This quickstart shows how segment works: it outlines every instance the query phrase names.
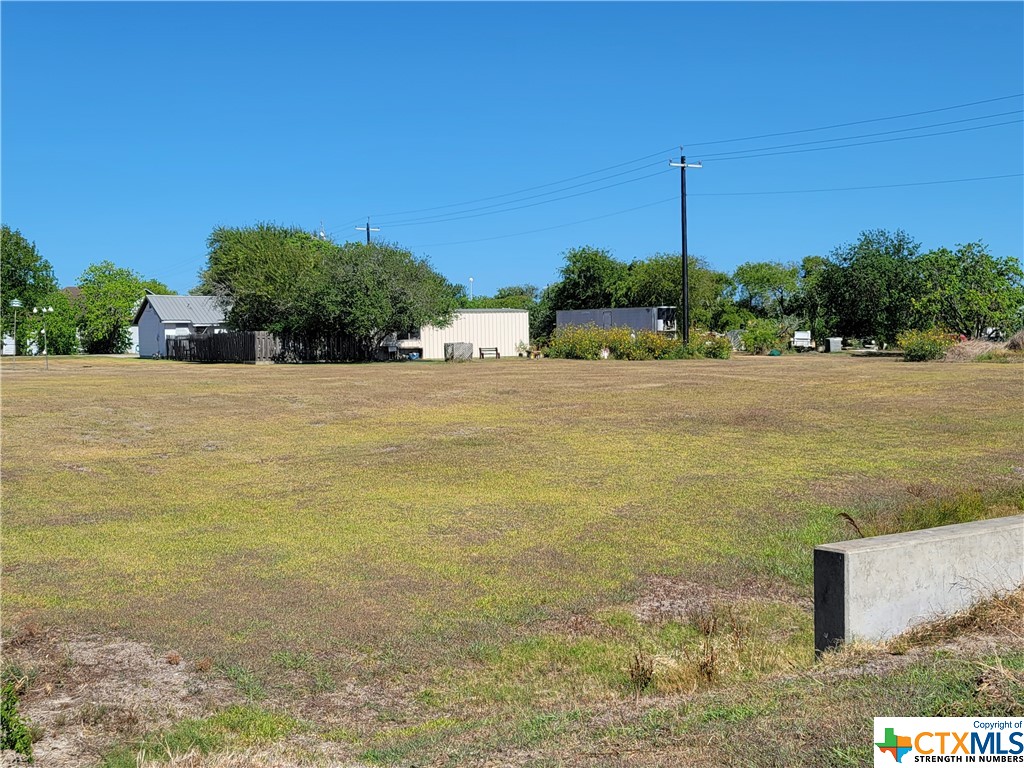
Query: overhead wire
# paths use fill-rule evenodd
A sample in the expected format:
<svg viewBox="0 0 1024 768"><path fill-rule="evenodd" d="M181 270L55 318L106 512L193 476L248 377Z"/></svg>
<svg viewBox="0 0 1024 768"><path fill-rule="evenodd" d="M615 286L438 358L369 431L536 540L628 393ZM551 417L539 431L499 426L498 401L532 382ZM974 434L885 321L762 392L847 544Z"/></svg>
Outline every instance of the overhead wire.
<svg viewBox="0 0 1024 768"><path fill-rule="evenodd" d="M397 216L456 207L501 198L577 180L582 178L636 163L664 154L677 148L678 145L674 145L661 151L585 173L559 180L516 190L511 192L445 205L395 212L374 214L375 217Z"/></svg>
<svg viewBox="0 0 1024 768"><path fill-rule="evenodd" d="M698 153L696 156L705 159L733 155L746 154L753 152L804 146L809 146L813 144L824 144L852 139L867 138L902 133L975 121L1024 113L1024 109L1022 109L962 119L893 130L849 136L779 145L757 149L736 150L727 152L715 153L708 155Z"/></svg>
<svg viewBox="0 0 1024 768"><path fill-rule="evenodd" d="M430 220L458 214L467 213L493 208L555 194L599 182L644 170L654 167L663 165L663 160L625 171L605 176L595 180L565 187L549 192L532 195L500 203L457 211L450 214L442 214L414 219L407 221L394 223L384 222L381 226L403 226L414 223L434 223ZM621 183L627 183L633 180L627 180Z"/></svg>
<svg viewBox="0 0 1024 768"><path fill-rule="evenodd" d="M688 143L686 147L708 146L718 144L731 143L820 131L897 119L901 119L963 108L1012 99L1024 97L1024 93L1017 93L978 101L892 116L868 119L811 128L764 134L752 136L706 142Z"/></svg>
<svg viewBox="0 0 1024 768"><path fill-rule="evenodd" d="M733 157L722 157L718 156L702 157L702 161L715 162L750 159L773 156L830 150L918 139L944 135L948 135L992 128L1007 125L1024 123L1021 119L980 126L909 136L875 140L871 141L851 143L824 147L814 147L802 149L794 149L778 152L763 152L759 150L749 150L758 153Z"/></svg>
<svg viewBox="0 0 1024 768"><path fill-rule="evenodd" d="M1024 173L1009 174L893 184L790 190L699 193L688 192L687 197L704 196L742 196L808 194L854 191L951 184L1024 177ZM467 244L497 240L543 232L612 217L681 199L677 194L671 197L616 211L547 227L481 238L414 245L409 247L418 248Z"/></svg>
<svg viewBox="0 0 1024 768"><path fill-rule="evenodd" d="M647 179L670 172L671 168L666 167L662 170L633 179L630 179L601 187L547 200L540 201L497 211L491 211L447 218L436 221L389 224L392 228L404 226L442 223L514 211L558 201L577 197Z"/></svg>
<svg viewBox="0 0 1024 768"><path fill-rule="evenodd" d="M942 131L870 141L840 144L835 143L855 139L909 132L1020 113L1024 110L1016 110L887 131L765 147L714 153L710 155L695 154L696 158L709 161L739 160L844 148L954 134L1020 123L1020 119L949 131ZM565 191L588 186L653 167L659 163L652 163L606 176L537 194L468 209L457 210L395 222L377 222L384 227L402 227L426 224L437 224L520 210L598 192L618 186L650 178L661 173L650 174L614 184L598 187L573 194L551 197ZM773 137L808 133L844 127L908 118L960 109L1023 97L1024 92L908 113L833 124L824 126L706 142L686 144L687 149ZM627 166L664 154L677 147L669 147L661 151L556 181L518 189L513 191L449 204L374 215L375 220L384 217L446 210L476 203L503 199L527 192L554 187ZM512 205L538 198L551 198L524 205ZM824 144L829 146L810 146Z"/></svg>

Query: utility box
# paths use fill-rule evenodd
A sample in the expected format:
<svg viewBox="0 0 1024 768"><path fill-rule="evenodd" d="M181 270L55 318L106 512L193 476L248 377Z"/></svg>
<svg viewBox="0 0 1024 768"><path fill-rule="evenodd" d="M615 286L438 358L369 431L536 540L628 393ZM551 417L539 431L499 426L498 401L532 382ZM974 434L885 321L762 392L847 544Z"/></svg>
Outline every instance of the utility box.
<svg viewBox="0 0 1024 768"><path fill-rule="evenodd" d="M842 351L842 337L828 337L825 351L829 353Z"/></svg>
<svg viewBox="0 0 1024 768"><path fill-rule="evenodd" d="M473 356L473 344L466 342L448 342L444 344L444 357L445 361L462 361L471 360Z"/></svg>

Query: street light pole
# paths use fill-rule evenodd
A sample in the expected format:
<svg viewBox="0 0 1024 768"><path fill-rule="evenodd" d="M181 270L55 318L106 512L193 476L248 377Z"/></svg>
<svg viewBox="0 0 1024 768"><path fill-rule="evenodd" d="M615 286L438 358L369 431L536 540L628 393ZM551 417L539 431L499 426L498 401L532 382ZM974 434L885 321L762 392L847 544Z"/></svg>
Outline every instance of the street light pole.
<svg viewBox="0 0 1024 768"><path fill-rule="evenodd" d="M680 168L681 174L680 196L681 200L681 244L682 280L681 301L683 338L684 344L688 344L689 340L690 315L689 308L687 233L686 198L686 168L702 168L702 163L687 164L685 155L681 155L679 163L669 162L670 166Z"/></svg>
<svg viewBox="0 0 1024 768"><path fill-rule="evenodd" d="M14 309L14 321L13 346L14 344L12 363L12 369L16 368L17 346L17 309L22 307L22 302L18 299L14 299L10 302L10 306Z"/></svg>
<svg viewBox="0 0 1024 768"><path fill-rule="evenodd" d="M53 312L52 306L42 307L43 308L33 307L33 314L39 313L42 317L43 327L42 331L43 337L43 352L45 368L48 372L48 344L46 324L46 315Z"/></svg>

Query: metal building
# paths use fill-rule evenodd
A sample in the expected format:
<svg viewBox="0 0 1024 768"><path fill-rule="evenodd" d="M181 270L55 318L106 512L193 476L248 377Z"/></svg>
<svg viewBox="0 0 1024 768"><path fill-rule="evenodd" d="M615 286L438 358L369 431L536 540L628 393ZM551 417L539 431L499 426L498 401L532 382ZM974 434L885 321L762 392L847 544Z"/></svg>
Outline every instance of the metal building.
<svg viewBox="0 0 1024 768"><path fill-rule="evenodd" d="M585 310L557 310L556 315L556 328L561 328L571 325L594 325L600 328L628 327L634 330L647 330L663 333L676 332L676 306L660 306L658 307L608 308Z"/></svg>
<svg viewBox="0 0 1024 768"><path fill-rule="evenodd" d="M527 310L507 309L463 309L458 311L452 323L444 328L425 326L408 337L399 339L393 344L402 355L417 354L424 359L444 360L444 343L467 342L472 344L474 356L478 357L480 348L496 348L501 357L517 357L521 345L529 347L529 314Z"/></svg>

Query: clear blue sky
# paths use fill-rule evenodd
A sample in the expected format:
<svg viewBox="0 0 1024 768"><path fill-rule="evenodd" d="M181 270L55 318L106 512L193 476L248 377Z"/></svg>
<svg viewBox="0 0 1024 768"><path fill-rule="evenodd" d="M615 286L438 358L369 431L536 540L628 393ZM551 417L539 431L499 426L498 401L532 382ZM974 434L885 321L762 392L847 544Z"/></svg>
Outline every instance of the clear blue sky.
<svg viewBox="0 0 1024 768"><path fill-rule="evenodd" d="M999 98L1024 93L1024 3L679 3L636 4L2 3L2 218L36 243L63 285L73 284L87 265L106 258L187 292L205 260L205 241L213 227L271 221L327 231L338 241L364 237L353 228L370 215L381 236L427 257L448 278L485 294L510 283L553 281L566 249L583 243L603 247L624 261L679 249L678 171L667 168L680 143L705 168L688 172L689 250L727 272L748 259L789 261L827 252L870 228L903 228L928 248L983 239L997 256L1024 256L1024 98ZM713 154L799 143L853 137L841 145L1005 123L997 127L830 150L726 160ZM990 99L997 101L904 118L728 144L710 142L935 110ZM773 195L726 194L901 184L1008 175L1012 178L888 189ZM511 195L506 194L586 174L572 181ZM414 214L398 213L498 197ZM430 216L448 219L434 223L410 221Z"/></svg>

